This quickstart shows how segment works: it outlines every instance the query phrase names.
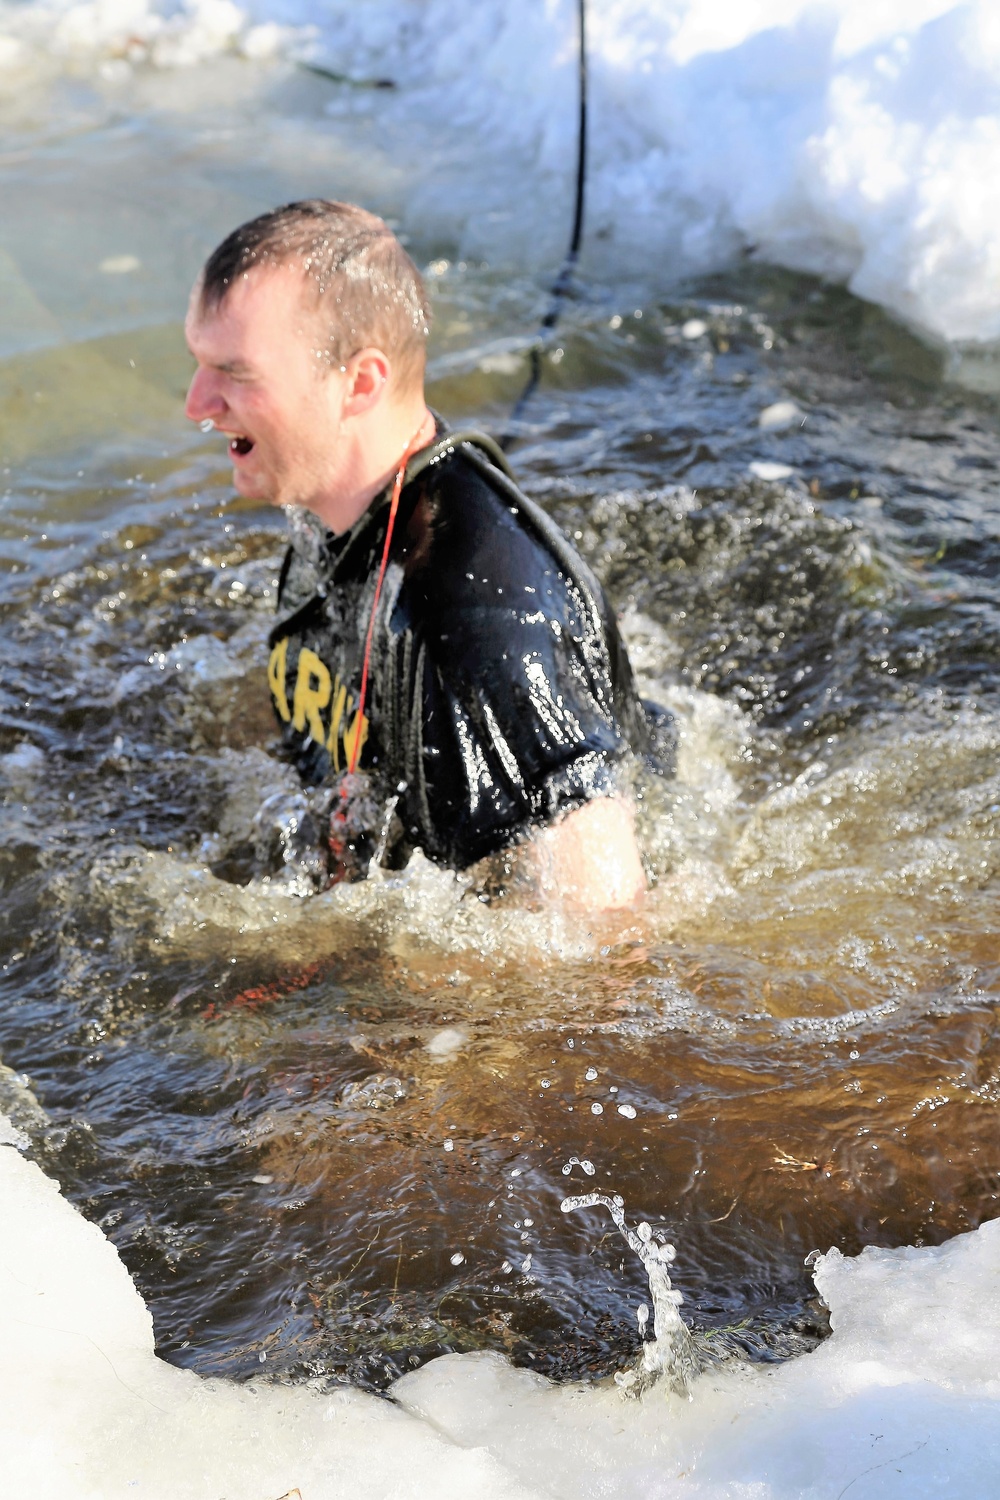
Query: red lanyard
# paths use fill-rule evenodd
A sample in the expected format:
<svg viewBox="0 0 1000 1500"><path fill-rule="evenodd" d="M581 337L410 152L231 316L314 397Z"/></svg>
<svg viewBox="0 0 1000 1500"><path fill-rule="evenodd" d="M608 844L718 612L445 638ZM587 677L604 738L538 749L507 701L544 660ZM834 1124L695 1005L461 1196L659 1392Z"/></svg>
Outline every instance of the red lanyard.
<svg viewBox="0 0 1000 1500"><path fill-rule="evenodd" d="M366 639L361 682L359 693L356 723L357 728L349 757L348 772L352 775L356 770L362 746L365 703L368 683L371 651L378 607L388 561L395 520L409 460L426 444L419 438L424 425L423 421L407 447L400 461L396 474L390 502L387 526L381 562L376 585Z"/></svg>

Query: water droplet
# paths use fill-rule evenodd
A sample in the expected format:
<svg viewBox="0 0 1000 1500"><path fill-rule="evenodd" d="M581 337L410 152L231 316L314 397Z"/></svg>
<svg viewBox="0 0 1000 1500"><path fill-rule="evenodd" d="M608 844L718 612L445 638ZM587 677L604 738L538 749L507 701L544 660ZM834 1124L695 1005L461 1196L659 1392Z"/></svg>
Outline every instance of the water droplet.
<svg viewBox="0 0 1000 1500"><path fill-rule="evenodd" d="M530 1271L532 1262L532 1257L530 1254L525 1257L521 1265L521 1270L524 1274Z"/></svg>
<svg viewBox="0 0 1000 1500"><path fill-rule="evenodd" d="M597 1079L598 1075L598 1070L593 1067L589 1067L585 1074L585 1079L588 1081L593 1081Z"/></svg>
<svg viewBox="0 0 1000 1500"><path fill-rule="evenodd" d="M266 1362L267 1355L266 1351L259 1351L258 1358L259 1362L262 1363Z"/></svg>
<svg viewBox="0 0 1000 1500"><path fill-rule="evenodd" d="M636 1118L637 1111L631 1104L619 1104L616 1111L622 1116L629 1119Z"/></svg>
<svg viewBox="0 0 1000 1500"><path fill-rule="evenodd" d="M512 1264L508 1261L504 1260L501 1266L501 1271L505 1274L511 1274L513 1270Z"/></svg>
<svg viewBox="0 0 1000 1500"><path fill-rule="evenodd" d="M464 1254L460 1252L455 1252L450 1258L450 1263L454 1266L459 1266L464 1263L465 1259Z"/></svg>
<svg viewBox="0 0 1000 1500"><path fill-rule="evenodd" d="M552 1085L552 1081L548 1079L542 1079L540 1082L540 1087L543 1089L549 1089Z"/></svg>
<svg viewBox="0 0 1000 1500"><path fill-rule="evenodd" d="M582 1159L579 1164L586 1175L590 1176L594 1176L596 1172L596 1167L589 1159Z"/></svg>
<svg viewBox="0 0 1000 1500"><path fill-rule="evenodd" d="M274 1181L274 1177L269 1174L259 1174L252 1177L251 1181L255 1184L260 1185L271 1185Z"/></svg>
<svg viewBox="0 0 1000 1500"><path fill-rule="evenodd" d="M200 430L204 433L209 433L215 429L215 425L214 420L210 418L205 418L199 424Z"/></svg>
<svg viewBox="0 0 1000 1500"><path fill-rule="evenodd" d="M450 1139L445 1139L443 1142L443 1149L447 1152L454 1152L454 1142Z"/></svg>
<svg viewBox="0 0 1000 1500"><path fill-rule="evenodd" d="M591 1113L595 1115L601 1115L604 1111L604 1106L597 1102L596 1102L591 1105Z"/></svg>
<svg viewBox="0 0 1000 1500"><path fill-rule="evenodd" d="M518 1168L514 1168L509 1175L513 1178L518 1177L522 1175L522 1169Z"/></svg>
<svg viewBox="0 0 1000 1500"><path fill-rule="evenodd" d="M523 1222L525 1227L533 1227L534 1220L530 1218L526 1218Z"/></svg>

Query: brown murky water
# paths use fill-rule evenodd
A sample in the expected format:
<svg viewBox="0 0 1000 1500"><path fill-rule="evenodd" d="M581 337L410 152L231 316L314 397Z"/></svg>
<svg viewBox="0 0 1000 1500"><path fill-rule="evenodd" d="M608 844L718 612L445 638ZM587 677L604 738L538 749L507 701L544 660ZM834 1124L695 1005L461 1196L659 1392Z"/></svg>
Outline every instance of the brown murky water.
<svg viewBox="0 0 1000 1500"><path fill-rule="evenodd" d="M419 861L401 875L308 897L295 865L266 866L251 836L266 797L275 827L295 814L295 780L277 759L264 691L264 649L282 544L282 517L234 502L216 445L184 430L177 411L188 371L177 322L14 354L0 365L2 626L0 877L4 896L0 1102L29 1128L38 1158L117 1245L152 1309L162 1354L201 1371L349 1379L375 1385L443 1350L497 1347L556 1376L608 1372L633 1352L644 1278L600 1213L560 1215L565 1193L611 1189L674 1241L687 1321L732 1354L775 1359L808 1347L824 1331L802 1260L815 1247L937 1242L997 1212L1000 1060L997 892L1000 443L995 405L948 387L936 358L871 308L813 282L751 270L670 303L593 286L571 314L517 449L520 478L587 553L619 606L646 692L673 707L681 733L676 781L640 783L642 836L655 884L641 913L597 923L482 902L466 884ZM523 359L494 343L501 330L530 327L538 294L481 269L439 265L435 403L450 417L500 427L523 378ZM791 398L806 420L769 432L758 413ZM787 466L781 479L755 478L750 463Z"/></svg>

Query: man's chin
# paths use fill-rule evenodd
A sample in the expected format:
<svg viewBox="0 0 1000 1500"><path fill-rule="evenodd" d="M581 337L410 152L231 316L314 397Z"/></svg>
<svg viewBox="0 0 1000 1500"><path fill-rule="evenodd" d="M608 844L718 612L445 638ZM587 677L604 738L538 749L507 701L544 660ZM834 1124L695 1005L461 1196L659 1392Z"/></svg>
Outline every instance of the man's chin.
<svg viewBox="0 0 1000 1500"><path fill-rule="evenodd" d="M266 479L258 475L253 475L235 464L232 471L233 485L239 495L243 498L265 502L271 502L274 498L274 486L268 483Z"/></svg>

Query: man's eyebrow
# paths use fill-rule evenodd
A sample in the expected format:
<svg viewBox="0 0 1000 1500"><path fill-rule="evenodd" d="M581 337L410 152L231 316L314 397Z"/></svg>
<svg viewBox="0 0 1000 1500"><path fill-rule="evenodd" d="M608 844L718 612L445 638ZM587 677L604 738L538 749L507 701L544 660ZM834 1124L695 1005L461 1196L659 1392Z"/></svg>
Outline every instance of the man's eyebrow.
<svg viewBox="0 0 1000 1500"><path fill-rule="evenodd" d="M236 359L227 361L213 362L212 367L224 373L236 375L248 373L252 372L252 366L243 360Z"/></svg>

